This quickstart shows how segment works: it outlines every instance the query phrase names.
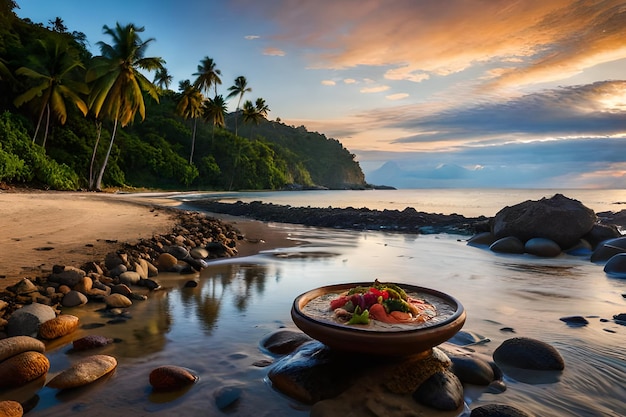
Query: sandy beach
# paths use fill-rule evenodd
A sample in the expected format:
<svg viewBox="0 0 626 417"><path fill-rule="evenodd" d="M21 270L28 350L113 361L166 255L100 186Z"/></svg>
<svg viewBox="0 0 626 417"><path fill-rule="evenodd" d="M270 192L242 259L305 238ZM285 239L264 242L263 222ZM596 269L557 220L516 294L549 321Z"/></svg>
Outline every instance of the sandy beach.
<svg viewBox="0 0 626 417"><path fill-rule="evenodd" d="M0 287L4 288L14 284L24 277L33 278L51 270L55 264L78 266L85 262L102 260L107 253L115 250L124 242L134 243L140 239L170 231L175 223L175 217L171 211L158 209L177 205L170 199L154 197L138 198L130 194L38 191L28 192L0 192L0 276ZM260 222L235 220L236 226L249 238L238 245L239 256L244 256L277 244L289 243L284 239L274 235Z"/></svg>

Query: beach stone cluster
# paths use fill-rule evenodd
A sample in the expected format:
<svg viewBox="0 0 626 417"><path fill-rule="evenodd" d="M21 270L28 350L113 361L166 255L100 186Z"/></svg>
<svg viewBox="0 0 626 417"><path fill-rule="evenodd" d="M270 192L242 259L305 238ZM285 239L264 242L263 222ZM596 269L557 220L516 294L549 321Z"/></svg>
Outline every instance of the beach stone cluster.
<svg viewBox="0 0 626 417"><path fill-rule="evenodd" d="M45 342L62 338L70 338L79 325L79 317L62 313L63 307L75 307L88 302L99 302L112 315L124 316L124 310L137 301L147 299L144 293L162 288L157 279L160 272L197 273L212 259L235 256L237 243L242 237L233 226L200 213L180 211L176 215L176 225L169 234L157 235L134 244L122 244L118 250L107 254L103 260L95 260L80 266L56 265L48 276L33 279L25 278L0 292L0 389L12 389L33 383L37 389L45 386L61 390L76 388L93 382L112 373L117 368L117 359L108 355L89 355L75 361L66 369L51 378L47 378L51 363L45 355ZM170 391L182 388L197 381L197 377L192 371L172 365L164 365L154 369L147 380L155 391ZM72 340L73 352L87 351L105 346L116 341L103 336L89 335ZM27 412L19 401L0 401L0 416L20 416ZM221 403L228 402L229 393L220 397Z"/></svg>
<svg viewBox="0 0 626 417"><path fill-rule="evenodd" d="M535 339L522 337L505 340L494 352L491 359L469 349L446 343L425 352L402 357L381 357L333 350L298 331L281 329L263 339L260 345L270 353L277 355L277 361L271 365L268 375L273 387L282 393L303 403L311 405L311 417L324 416L367 415L388 417L421 415L429 409L460 412L467 406L464 402L464 390L468 385L493 394L499 394L507 389L503 378L509 370L531 370L549 373L558 373L564 369L565 365L560 353L550 344ZM513 416L528 417L533 416L521 405L486 404L472 410L471 416Z"/></svg>
<svg viewBox="0 0 626 417"><path fill-rule="evenodd" d="M142 239L134 244L121 244L119 249L106 255L104 259L91 261L81 265L55 265L49 275L32 279L26 278L0 292L0 338L4 336L27 335L36 336L43 321L55 318L63 307L75 307L91 301L102 303L109 309L122 309L130 307L135 302L146 298L145 292L161 289L157 276L162 272L189 274L196 273L203 269L211 259L235 256L237 252L237 241L243 238L241 234L231 225L197 212L180 211L175 214L177 223L169 234L155 235L148 239ZM69 326L66 321L57 326ZM38 310L34 315L30 310Z"/></svg>

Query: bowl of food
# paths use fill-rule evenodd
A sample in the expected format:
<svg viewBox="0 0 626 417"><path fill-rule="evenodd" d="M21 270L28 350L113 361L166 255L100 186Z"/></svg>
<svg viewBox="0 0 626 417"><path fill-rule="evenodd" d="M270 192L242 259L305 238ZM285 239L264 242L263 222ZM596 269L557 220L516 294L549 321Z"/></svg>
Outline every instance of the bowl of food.
<svg viewBox="0 0 626 417"><path fill-rule="evenodd" d="M466 316L464 308L458 300L447 294L430 288L398 283L385 283L377 281L371 282L340 284L321 287L305 292L294 299L290 315L296 326L309 336L334 349L350 352L386 356L404 356L425 352L451 338L461 329L465 322Z"/></svg>

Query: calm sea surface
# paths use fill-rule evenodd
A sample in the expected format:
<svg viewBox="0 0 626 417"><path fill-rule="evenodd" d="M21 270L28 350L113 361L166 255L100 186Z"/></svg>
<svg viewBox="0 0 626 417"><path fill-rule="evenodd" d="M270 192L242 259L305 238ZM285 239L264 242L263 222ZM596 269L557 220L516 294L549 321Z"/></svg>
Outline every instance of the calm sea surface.
<svg viewBox="0 0 626 417"><path fill-rule="evenodd" d="M35 407L28 416L90 415L161 416L309 416L309 409L273 390L266 378L268 369L252 366L256 361L276 359L259 348L259 340L279 327L295 328L289 313L294 298L310 289L330 284L380 280L424 286L451 294L464 305L468 318L463 330L483 335L491 341L473 348L479 353L489 355L507 338L520 336L540 339L556 347L565 360L565 371L549 375L506 373L507 390L500 394L483 393L476 389L466 389L467 408L492 403L511 404L536 416L626 416L626 327L611 320L614 314L626 313L626 280L606 277L600 265L592 264L589 259L563 255L553 259L540 259L525 255L505 256L465 245L465 235L413 235L321 229L274 223L268 225L274 232L287 234L297 246L286 248L268 248L257 255L214 262L198 276L162 274L158 277L166 290L150 293L147 301L137 302L128 310L132 318L123 324L108 324L93 305L63 311L80 317L83 324L105 324L98 328L85 329L48 347L52 374L63 370L78 357L70 352L71 340L87 334L101 334L123 340L98 352L114 355L120 363L113 376L82 390L60 394L51 389L36 387L24 397L36 395ZM555 194L553 190L416 190L408 191L389 191L222 194L220 198L246 201L255 200L294 205L404 208L409 205L426 212L492 215L503 206ZM155 395L150 388L147 377L153 368L168 364L190 368L200 376L198 383L176 395ZM626 190L614 191L563 191L597 211L622 209L618 202L626 202ZM225 412L215 406L214 393L225 386L241 388L241 398ZM583 327L569 327L559 318L573 315L586 316L590 324ZM180 201L199 197L188 194L167 196ZM199 279L197 288L183 288L185 281ZM445 414L428 409L420 415L437 417Z"/></svg>
<svg viewBox="0 0 626 417"><path fill-rule="evenodd" d="M404 189L397 190L335 191L265 192L189 193L177 197L177 199L213 198L227 202L240 201L246 202L257 201L269 202L281 205L342 208L346 207L378 209L395 209L402 210L408 206L422 212L449 214L455 213L470 217L495 215L501 208L527 200L536 200L545 197L549 198L558 193L580 201L597 212L606 211L619 211L626 208L626 190L590 190L518 189Z"/></svg>

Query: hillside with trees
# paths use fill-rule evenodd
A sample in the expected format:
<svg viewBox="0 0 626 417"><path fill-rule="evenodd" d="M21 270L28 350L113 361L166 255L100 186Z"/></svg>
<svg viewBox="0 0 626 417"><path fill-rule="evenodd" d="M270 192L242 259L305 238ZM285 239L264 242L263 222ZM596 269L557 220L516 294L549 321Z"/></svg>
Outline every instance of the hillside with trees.
<svg viewBox="0 0 626 417"><path fill-rule="evenodd" d="M221 70L208 55L199 60L197 71L179 83L177 91L171 89L172 79L162 58L150 56L150 46L155 39L144 37L144 28L133 25L103 25L103 40L88 41L83 33L70 31L59 16L45 24L19 18L14 12L18 6L13 0L0 0L0 183L22 183L59 190L87 189L98 190L108 187L128 187L173 190L193 189L198 190L289 189L311 188L356 189L368 187L356 158L337 141L322 134L268 119L270 104L262 98L251 99L252 89L245 76L239 76L221 93ZM93 56L87 48L88 43L97 46L100 54ZM227 113L227 105L230 100L238 105L235 112Z"/></svg>

